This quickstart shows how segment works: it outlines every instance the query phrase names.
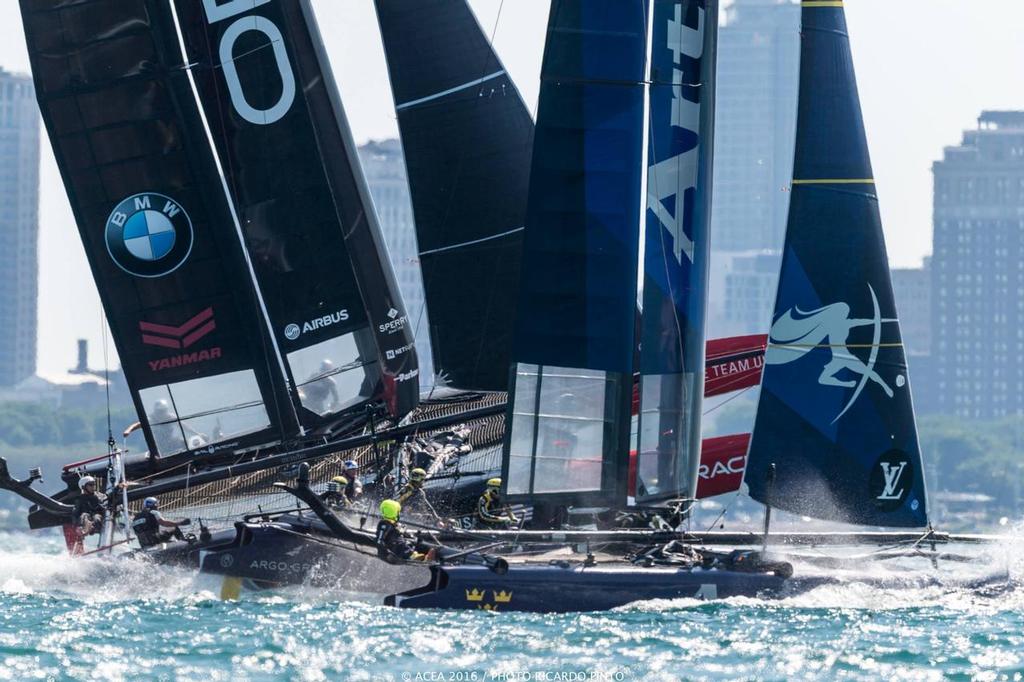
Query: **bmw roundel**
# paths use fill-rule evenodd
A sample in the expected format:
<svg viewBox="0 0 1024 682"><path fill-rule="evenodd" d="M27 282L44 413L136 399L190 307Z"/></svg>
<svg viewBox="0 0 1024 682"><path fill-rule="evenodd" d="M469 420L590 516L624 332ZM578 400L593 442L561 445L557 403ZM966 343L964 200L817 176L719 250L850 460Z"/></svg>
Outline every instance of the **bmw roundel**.
<svg viewBox="0 0 1024 682"><path fill-rule="evenodd" d="M160 277L171 273L183 264L191 251L193 240L192 223L186 211L177 201L162 194L147 192L129 196L118 203L107 219L105 231L105 240L108 252L115 263L123 270L135 276L150 278Z"/></svg>

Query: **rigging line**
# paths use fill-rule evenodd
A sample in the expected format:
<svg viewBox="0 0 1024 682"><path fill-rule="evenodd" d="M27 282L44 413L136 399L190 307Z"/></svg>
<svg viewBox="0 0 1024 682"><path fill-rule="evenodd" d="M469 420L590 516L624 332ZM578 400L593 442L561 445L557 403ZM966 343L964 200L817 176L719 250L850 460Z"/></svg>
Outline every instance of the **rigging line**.
<svg viewBox="0 0 1024 682"><path fill-rule="evenodd" d="M444 246L420 252L420 256L435 254L457 249L489 241L513 234L523 231L526 228L522 226L507 231L468 241Z"/></svg>
<svg viewBox="0 0 1024 682"><path fill-rule="evenodd" d="M729 403L730 402L740 397L754 388L759 388L760 384L748 387L739 392L735 395L707 410L702 413L702 416L705 416Z"/></svg>
<svg viewBox="0 0 1024 682"><path fill-rule="evenodd" d="M100 316L104 369L106 410L108 433L108 452L112 452L116 442L113 435L112 426L109 369L107 332L105 316L101 307Z"/></svg>
<svg viewBox="0 0 1024 682"><path fill-rule="evenodd" d="M740 494L740 490L735 490L731 499L724 505L722 510L718 516L705 531L705 534L711 532L714 528L724 517L730 509L732 504L737 500Z"/></svg>

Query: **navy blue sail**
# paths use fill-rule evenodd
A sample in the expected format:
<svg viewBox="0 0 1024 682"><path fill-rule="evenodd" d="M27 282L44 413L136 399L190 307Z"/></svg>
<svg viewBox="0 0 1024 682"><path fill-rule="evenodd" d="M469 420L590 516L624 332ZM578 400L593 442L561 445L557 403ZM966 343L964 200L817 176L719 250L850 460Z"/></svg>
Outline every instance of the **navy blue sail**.
<svg viewBox="0 0 1024 682"><path fill-rule="evenodd" d="M393 415L405 415L418 404L418 364L409 323L312 11L307 0L266 0L259 2L217 2L205 0L174 3L198 92L246 238L246 242L274 331L296 390L304 425L314 428L337 413L383 397Z"/></svg>
<svg viewBox="0 0 1024 682"><path fill-rule="evenodd" d="M797 138L789 221L757 415L745 477L752 498L771 506L816 518L871 525L921 528L928 522L925 487L906 362L894 301L878 205L858 96L844 10L839 2L804 2Z"/></svg>
<svg viewBox="0 0 1024 682"><path fill-rule="evenodd" d="M718 4L717 0L655 0L653 7L648 149L647 204L643 280L643 312L640 351L639 429L636 502L646 503L673 498L694 499L700 455L704 373L706 298L708 275Z"/></svg>
<svg viewBox="0 0 1024 682"><path fill-rule="evenodd" d="M299 431L230 210L182 61L172 14L163 0L21 0L21 11L39 105L114 340L152 456L201 455L260 448L297 435Z"/></svg>
<svg viewBox="0 0 1024 682"><path fill-rule="evenodd" d="M588 503L619 504L625 495L634 358L641 182L647 19L646 0L555 0L550 10L530 179L519 302L512 353L514 389L503 469L509 498Z"/></svg>
<svg viewBox="0 0 1024 682"><path fill-rule="evenodd" d="M530 113L465 0L376 0L375 4L388 63L416 223L419 256L428 311L431 347L437 376L445 385L472 390L507 390L509 361L522 251L522 241L534 127Z"/></svg>

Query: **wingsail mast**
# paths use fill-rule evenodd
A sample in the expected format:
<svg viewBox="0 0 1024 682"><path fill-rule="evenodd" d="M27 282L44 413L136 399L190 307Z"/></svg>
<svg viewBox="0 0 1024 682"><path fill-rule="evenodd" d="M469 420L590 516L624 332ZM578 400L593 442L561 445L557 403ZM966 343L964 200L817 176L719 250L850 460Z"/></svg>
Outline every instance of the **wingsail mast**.
<svg viewBox="0 0 1024 682"><path fill-rule="evenodd" d="M103 3L22 0L21 8L37 96L85 249L152 455L166 456L189 451L210 454L274 444L299 434L285 383L273 363L268 363L266 331L210 148L203 137L199 111L182 68L172 16L165 2L138 0Z"/></svg>
<svg viewBox="0 0 1024 682"><path fill-rule="evenodd" d="M790 210L781 271L758 408L745 477L751 497L767 505L816 518L872 525L922 528L928 521L925 487L906 362L894 301L884 240L842 2L805 0L802 9L801 58L797 138Z"/></svg>
<svg viewBox="0 0 1024 682"><path fill-rule="evenodd" d="M223 2L174 2L199 95L239 213L278 344L283 348L305 424L315 426L336 413L382 395L393 415L403 416L418 404L418 365L409 322L393 273L311 8L306 1Z"/></svg>
<svg viewBox="0 0 1024 682"><path fill-rule="evenodd" d="M429 320L434 367L446 386L477 390L507 391L509 358L522 253L522 239L534 128L530 113L465 0L375 0L389 70L416 221L417 239Z"/></svg>
<svg viewBox="0 0 1024 682"><path fill-rule="evenodd" d="M503 465L504 482L509 498L570 504L619 505L624 500L634 364L636 307L648 2L605 0L584 3L555 0L550 9L527 206L522 277L512 356L514 374Z"/></svg>
<svg viewBox="0 0 1024 682"><path fill-rule="evenodd" d="M654 0L649 100L647 199L643 280L643 305L641 341L636 503L645 504L676 498L692 501L696 496L697 470L700 461L702 400L704 393L705 327L708 274L718 13L718 0Z"/></svg>

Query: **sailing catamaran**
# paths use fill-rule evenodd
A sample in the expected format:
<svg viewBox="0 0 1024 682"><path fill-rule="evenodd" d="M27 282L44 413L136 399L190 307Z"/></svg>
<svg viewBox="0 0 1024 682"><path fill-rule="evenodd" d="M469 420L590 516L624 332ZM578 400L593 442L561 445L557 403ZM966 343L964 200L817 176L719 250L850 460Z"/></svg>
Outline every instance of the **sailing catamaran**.
<svg viewBox="0 0 1024 682"><path fill-rule="evenodd" d="M163 495L164 507L227 529L235 545L252 546L252 523L236 530L231 526L250 514L262 519L295 506L270 486L280 465L311 459L326 482L350 458L389 469L376 443L468 424L473 446L500 442L501 396L456 390L488 382L457 374L454 389L436 393L420 404L418 363L409 319L402 302L309 3L302 0L257 3L173 2L166 0L67 3L23 1L22 14L40 106L131 391L149 451L133 456L111 446L107 456L65 467L66 489L51 498L29 490L33 479L16 481L3 466L0 484L35 501L29 520L32 528L67 525L79 477L89 472L105 483L132 481L121 506L125 515L146 496ZM205 540L188 549L195 562L212 553ZM452 479L473 478L469 458Z"/></svg>
<svg viewBox="0 0 1024 682"><path fill-rule="evenodd" d="M526 219L518 315L511 350L512 383L502 469L504 493L510 501L620 510L670 504L685 515L696 496L702 387L704 301L706 295L717 0L554 1L549 20ZM951 539L931 531L910 393L842 2L803 1L799 115L792 200L773 325L768 340L754 435L735 439L750 448L744 478L750 496L766 505L821 519L914 530L908 533L792 534L785 539L822 544L910 543L916 553L922 544ZM712 551L706 544L768 545L768 513L763 534L688 534L681 530L531 531L439 534L438 541L473 545L430 566L430 581L385 599L392 606L542 611L606 609L641 599L776 594L831 582L829 573L796 575L787 559L754 550ZM645 227L641 260L640 205L645 82L650 80ZM346 529L311 497L302 475L292 490L340 534ZM631 421L633 369L640 369L638 420ZM641 325L634 326L639 268L644 282ZM644 73L649 35L650 72Z"/></svg>
<svg viewBox="0 0 1024 682"><path fill-rule="evenodd" d="M712 552L696 542L760 543L762 535L688 535L672 530L441 532L436 539L466 547L437 565L382 567L364 528L368 509L339 520L310 488L351 458L400 475L409 468L378 451L378 443L469 424L474 453L432 483L453 510L474 499L488 477L501 471L507 498L544 510L585 507L684 520L694 499L738 488L749 444L746 480L751 496L769 506L832 520L921 529L927 522L920 458L841 3L805 1L796 179L776 314L766 353L763 337L705 343L717 15L717 0L555 1L551 8L537 128L464 0L435 0L412 9L390 0L376 2L409 170L436 358L446 388L418 406L416 351L310 8L303 0L249 6L136 0L81 18L81 6L22 4L40 101L151 449L122 465L116 451L97 465L106 481L146 479L146 485L128 489L124 506L161 492L179 509L224 523L225 530L167 550L167 559L269 584L307 580L329 563L328 578L390 574L371 585L396 605L543 610L602 608L651 597L745 594L816 582L761 552ZM762 356L767 365L755 433L700 441L701 396L757 383ZM68 490L53 501L3 469L0 483L39 503L29 520L35 526L64 524L80 466L67 469ZM300 462L312 463L289 488L321 518L311 519L270 485ZM551 580L585 596L571 602L552 600ZM729 463L718 481L700 472L710 461ZM828 142L836 125L846 132L843 146Z"/></svg>

